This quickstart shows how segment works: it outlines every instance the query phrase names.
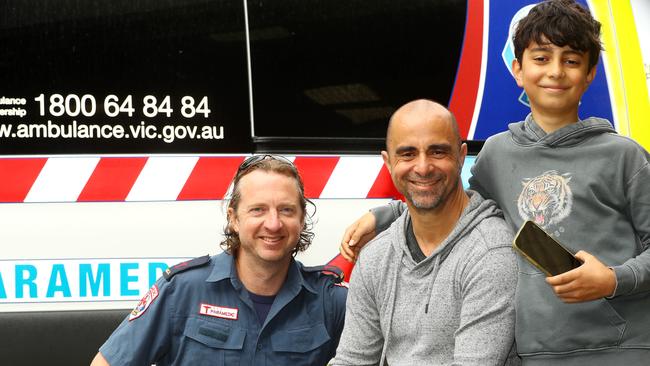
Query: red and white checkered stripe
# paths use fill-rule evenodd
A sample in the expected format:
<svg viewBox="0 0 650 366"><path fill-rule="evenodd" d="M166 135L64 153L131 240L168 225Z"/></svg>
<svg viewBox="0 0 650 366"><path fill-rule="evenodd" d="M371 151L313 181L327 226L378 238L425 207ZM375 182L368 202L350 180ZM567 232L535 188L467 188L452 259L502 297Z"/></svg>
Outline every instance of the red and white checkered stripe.
<svg viewBox="0 0 650 366"><path fill-rule="evenodd" d="M115 157L8 157L0 158L0 202L59 202L146 201L209 200L224 198L237 168L246 156L153 156ZM380 156L299 156L291 157L304 180L306 196L310 198L380 198L399 197Z"/></svg>

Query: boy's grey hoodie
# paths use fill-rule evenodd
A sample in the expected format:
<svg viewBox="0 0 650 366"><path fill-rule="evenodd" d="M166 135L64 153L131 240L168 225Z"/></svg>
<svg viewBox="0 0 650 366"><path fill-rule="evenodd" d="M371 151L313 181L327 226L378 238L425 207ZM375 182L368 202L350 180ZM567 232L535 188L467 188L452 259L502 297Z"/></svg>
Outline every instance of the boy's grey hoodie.
<svg viewBox="0 0 650 366"><path fill-rule="evenodd" d="M517 271L515 255L511 248L512 234L493 201L485 200L476 192L468 191L471 199L450 235L432 254L418 264L413 260L406 243L406 225L411 220L406 210L388 230L379 235L362 250L353 272L348 296L344 330L332 365L378 365L382 357L382 350L389 365L519 365L514 349L514 295Z"/></svg>
<svg viewBox="0 0 650 366"><path fill-rule="evenodd" d="M508 131L489 138L472 169L471 187L499 203L508 222L516 229L526 220L535 220L573 252L585 250L616 271L617 285L613 298L567 305L557 298L541 272L520 258L517 297L516 345L525 365L650 365L650 253L647 249L650 245L650 157L644 149L632 140L617 134L608 121L596 117L583 120L548 134L543 131L529 115L525 121L511 124Z"/></svg>

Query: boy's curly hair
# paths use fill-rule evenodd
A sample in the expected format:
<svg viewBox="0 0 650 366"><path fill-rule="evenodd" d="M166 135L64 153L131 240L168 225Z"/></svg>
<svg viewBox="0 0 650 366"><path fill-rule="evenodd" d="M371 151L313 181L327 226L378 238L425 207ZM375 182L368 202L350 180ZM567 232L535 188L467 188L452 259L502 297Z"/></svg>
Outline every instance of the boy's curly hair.
<svg viewBox="0 0 650 366"><path fill-rule="evenodd" d="M547 0L533 7L528 14L518 22L513 38L515 57L521 62L524 51L533 41L541 45L549 42L560 47L568 46L577 51L588 52L589 56L589 70L597 65L600 51L603 50L600 40L601 23L593 18L589 11L573 0Z"/></svg>

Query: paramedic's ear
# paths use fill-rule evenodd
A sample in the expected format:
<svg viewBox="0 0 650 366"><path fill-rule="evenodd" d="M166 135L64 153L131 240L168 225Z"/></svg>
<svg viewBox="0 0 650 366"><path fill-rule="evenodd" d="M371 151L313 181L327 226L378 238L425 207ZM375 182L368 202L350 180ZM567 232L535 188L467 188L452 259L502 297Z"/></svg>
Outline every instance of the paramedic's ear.
<svg viewBox="0 0 650 366"><path fill-rule="evenodd" d="M228 225L232 231L238 234L239 232L238 221L237 219L235 210L231 207L229 207L227 213L227 217Z"/></svg>
<svg viewBox="0 0 650 366"><path fill-rule="evenodd" d="M521 65L518 60L518 59L514 58L512 62L512 72L516 82L519 87L523 87L523 84L521 80Z"/></svg>

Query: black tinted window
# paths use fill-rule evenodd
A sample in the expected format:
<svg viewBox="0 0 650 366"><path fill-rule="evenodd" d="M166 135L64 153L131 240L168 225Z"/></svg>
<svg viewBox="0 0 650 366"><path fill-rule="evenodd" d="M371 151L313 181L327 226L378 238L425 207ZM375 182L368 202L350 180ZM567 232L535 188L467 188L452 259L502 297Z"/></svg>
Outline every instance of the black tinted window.
<svg viewBox="0 0 650 366"><path fill-rule="evenodd" d="M220 0L70 1L40 1L10 0L0 13L0 70L2 77L0 96L25 99L27 115L23 117L0 116L0 123L14 123L12 133L16 133L19 124L47 124L48 120L66 127L76 120L78 124L123 125L127 134L130 126L157 127L151 138L90 138L86 139L20 138L5 138L0 145L0 153L129 153L242 151L242 147L250 146L250 128L244 11L242 0ZM90 116L52 116L49 112L50 97L56 94L66 98L72 94L71 109L85 95L92 95L96 103L96 111ZM170 142L157 137L165 125L171 128L181 124L187 127L223 126L225 138L218 140L177 138ZM130 117L123 113L111 118L104 113L104 99L111 94L116 95L120 104L131 94L135 113ZM181 115L182 99L187 95L195 99L195 107L206 96L211 110L207 118L199 114L189 118ZM143 115L144 99L147 95L156 96L158 106L166 95L170 96L170 117L160 112L154 117ZM45 112L42 116L35 98L42 94Z"/></svg>
<svg viewBox="0 0 650 366"><path fill-rule="evenodd" d="M466 1L408 1L290 0L286 1L248 1L251 36L252 74L255 135L259 137L363 137L384 138L389 115L403 103L416 98L428 98L447 103L450 97L458 63L464 29Z"/></svg>

